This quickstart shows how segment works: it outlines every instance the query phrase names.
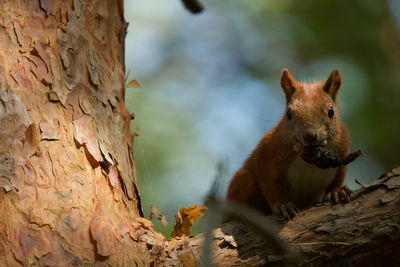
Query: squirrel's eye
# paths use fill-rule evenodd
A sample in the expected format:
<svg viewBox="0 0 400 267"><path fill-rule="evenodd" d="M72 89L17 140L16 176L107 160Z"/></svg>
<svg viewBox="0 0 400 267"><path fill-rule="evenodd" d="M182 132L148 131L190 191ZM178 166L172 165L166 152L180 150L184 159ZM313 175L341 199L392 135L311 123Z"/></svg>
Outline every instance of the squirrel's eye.
<svg viewBox="0 0 400 267"><path fill-rule="evenodd" d="M288 109L286 114L288 119L290 120L292 117L292 113L291 109Z"/></svg>
<svg viewBox="0 0 400 267"><path fill-rule="evenodd" d="M334 114L334 110L333 107L330 107L328 111L328 115L331 119L332 118Z"/></svg>

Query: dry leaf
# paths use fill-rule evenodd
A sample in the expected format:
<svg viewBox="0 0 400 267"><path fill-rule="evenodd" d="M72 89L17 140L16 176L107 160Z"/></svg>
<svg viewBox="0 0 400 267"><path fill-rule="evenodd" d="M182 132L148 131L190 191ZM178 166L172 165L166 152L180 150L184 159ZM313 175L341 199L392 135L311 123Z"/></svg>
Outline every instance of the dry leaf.
<svg viewBox="0 0 400 267"><path fill-rule="evenodd" d="M128 88L141 88L141 87L137 80L132 80L125 86Z"/></svg>
<svg viewBox="0 0 400 267"><path fill-rule="evenodd" d="M163 213L162 213L157 209L155 205L152 205L151 208L150 215L149 213L149 218L150 220L154 218L156 218L161 221L164 227L168 227L168 223Z"/></svg>
<svg viewBox="0 0 400 267"><path fill-rule="evenodd" d="M190 207L185 207L181 208L177 215L175 215L174 222L174 229L172 233L171 232L171 237L175 237L188 236L190 235L191 228L193 223L204 214L206 208L201 208L196 204L195 204Z"/></svg>

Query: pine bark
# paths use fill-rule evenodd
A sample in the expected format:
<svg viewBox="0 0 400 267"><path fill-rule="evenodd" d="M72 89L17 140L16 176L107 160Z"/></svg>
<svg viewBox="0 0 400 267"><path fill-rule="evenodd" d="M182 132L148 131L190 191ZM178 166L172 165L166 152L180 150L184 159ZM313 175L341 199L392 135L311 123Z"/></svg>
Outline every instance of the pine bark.
<svg viewBox="0 0 400 267"><path fill-rule="evenodd" d="M0 209L0 266L68 266L101 263L117 266L131 266L149 263L151 259L147 244L164 238L151 229L149 221L143 219L137 187L130 125L130 115L124 103L124 42L127 25L123 17L123 1L92 0L84 1L43 0L27 1L0 1Z"/></svg>

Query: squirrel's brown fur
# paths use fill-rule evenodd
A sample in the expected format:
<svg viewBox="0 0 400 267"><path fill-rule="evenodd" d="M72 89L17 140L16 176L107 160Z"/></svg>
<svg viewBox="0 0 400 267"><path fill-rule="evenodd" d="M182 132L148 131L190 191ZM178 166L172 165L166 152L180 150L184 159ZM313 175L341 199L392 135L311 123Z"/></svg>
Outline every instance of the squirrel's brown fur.
<svg viewBox="0 0 400 267"><path fill-rule="evenodd" d="M271 211L289 218L295 216L298 212L297 207L305 206L320 200L324 193L326 200L339 201L347 201L351 192L343 183L347 168L346 166L340 166L334 169L323 170L304 162L299 156L301 147L323 144L328 149L340 157L345 157L349 152L350 140L347 128L340 122L336 101L337 93L342 81L339 72L336 68L325 82L303 83L295 81L287 69L283 69L281 80L281 85L286 97L287 106L286 113L275 127L264 135L254 150L234 176L228 188L227 198L232 201L238 202L252 206L261 211L267 213Z"/></svg>

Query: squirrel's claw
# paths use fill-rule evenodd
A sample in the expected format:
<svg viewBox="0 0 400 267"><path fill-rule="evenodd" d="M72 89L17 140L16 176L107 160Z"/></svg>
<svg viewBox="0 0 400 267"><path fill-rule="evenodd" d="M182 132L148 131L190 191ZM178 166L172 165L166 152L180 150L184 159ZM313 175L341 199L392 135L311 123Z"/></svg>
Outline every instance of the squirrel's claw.
<svg viewBox="0 0 400 267"><path fill-rule="evenodd" d="M327 192L324 198L324 201L328 202L329 201L335 204L342 203L346 203L350 202L350 195L352 194L352 190L350 190L347 186L343 186L342 188L330 191L331 192Z"/></svg>
<svg viewBox="0 0 400 267"><path fill-rule="evenodd" d="M294 204L290 202L287 203L278 205L273 208L273 212L277 215L281 216L288 220L290 220L293 218L300 212Z"/></svg>
<svg viewBox="0 0 400 267"><path fill-rule="evenodd" d="M324 200L324 202L326 202L330 201L331 197L331 192L327 192L325 195Z"/></svg>
<svg viewBox="0 0 400 267"><path fill-rule="evenodd" d="M345 202L350 202L350 198L348 194L347 194L345 190L340 190L338 194L339 194L340 201Z"/></svg>

